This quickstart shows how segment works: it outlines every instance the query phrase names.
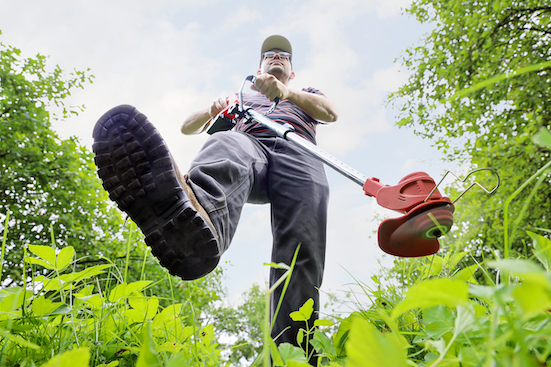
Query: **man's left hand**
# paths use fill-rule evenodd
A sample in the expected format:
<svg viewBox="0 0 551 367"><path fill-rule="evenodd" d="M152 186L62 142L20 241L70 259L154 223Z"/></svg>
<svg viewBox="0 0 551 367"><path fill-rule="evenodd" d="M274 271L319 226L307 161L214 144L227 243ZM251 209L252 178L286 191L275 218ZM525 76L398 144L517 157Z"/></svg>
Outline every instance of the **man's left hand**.
<svg viewBox="0 0 551 367"><path fill-rule="evenodd" d="M281 82L274 76L270 74L265 73L257 76L255 82L250 88L259 92L265 96L272 101L277 97L281 100L287 99L289 94L289 90L287 86Z"/></svg>

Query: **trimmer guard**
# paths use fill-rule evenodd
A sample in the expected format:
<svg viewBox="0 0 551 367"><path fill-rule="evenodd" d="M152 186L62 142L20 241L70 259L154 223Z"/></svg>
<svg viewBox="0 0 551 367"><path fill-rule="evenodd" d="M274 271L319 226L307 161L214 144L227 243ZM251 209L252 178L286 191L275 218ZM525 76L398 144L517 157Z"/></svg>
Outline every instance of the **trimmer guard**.
<svg viewBox="0 0 551 367"><path fill-rule="evenodd" d="M417 206L405 215L397 218L387 219L380 224L378 231L378 237L379 247L385 252L394 256L405 257L418 257L431 255L436 253L439 249L439 244L438 237L449 232L453 224L453 218L454 206L448 198L443 198L426 202Z"/></svg>

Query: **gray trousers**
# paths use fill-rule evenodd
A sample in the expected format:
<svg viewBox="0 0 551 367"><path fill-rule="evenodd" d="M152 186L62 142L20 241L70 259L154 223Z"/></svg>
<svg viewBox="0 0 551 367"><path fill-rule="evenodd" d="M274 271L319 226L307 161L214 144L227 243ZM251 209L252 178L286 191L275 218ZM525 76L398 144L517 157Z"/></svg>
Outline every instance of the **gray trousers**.
<svg viewBox="0 0 551 367"><path fill-rule="evenodd" d="M295 268L272 331L272 337L278 336L276 343L288 342L296 345L296 335L299 329L306 327L304 322L293 322L288 314L297 310L311 297L314 301L314 313L310 328L319 310L319 288L322 282L325 258L327 209L329 190L323 164L283 138L257 138L241 132L226 131L213 134L193 161L189 172L191 185L199 201L207 212L217 231L222 252L228 248L237 227L243 205L247 203L263 204L270 203L273 240L272 262L290 264L298 245L300 249ZM272 319L282 291L282 285L271 296L271 313ZM271 269L270 278L271 286L283 274L285 270Z"/></svg>

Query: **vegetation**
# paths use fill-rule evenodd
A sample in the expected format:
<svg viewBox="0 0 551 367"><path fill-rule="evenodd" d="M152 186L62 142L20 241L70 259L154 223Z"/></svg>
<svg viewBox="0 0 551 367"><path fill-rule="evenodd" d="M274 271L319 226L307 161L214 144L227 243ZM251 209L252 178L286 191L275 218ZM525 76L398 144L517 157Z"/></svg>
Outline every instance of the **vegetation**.
<svg viewBox="0 0 551 367"><path fill-rule="evenodd" d="M392 95L391 102L397 104L402 114L400 125L413 127L418 134L432 141L454 164L463 163L473 168L491 167L498 171L502 179L502 185L496 195L489 199L484 193L472 191L463 198L455 219L458 229L454 231L457 245L478 252L477 259L482 259L482 251L487 256L490 249L503 251L504 201L525 181L549 159L549 152L530 142L541 126L549 128L551 115L548 102L551 98L551 4L537 0L448 1L440 0L415 0L406 12L422 23L430 23L435 29L418 46L405 51L402 61L413 73L408 82ZM543 184L532 199L532 206L519 226L545 227L551 213L551 187ZM512 248L523 252L525 242L531 239L523 232L518 232L519 237ZM531 194L526 190L513 205L513 213L521 211L516 205Z"/></svg>
<svg viewBox="0 0 551 367"><path fill-rule="evenodd" d="M47 72L45 56L23 59L18 49L0 44L0 230L2 242L0 261L0 366L168 366L307 366L311 356L318 356L318 365L334 367L409 366L471 367L546 366L551 364L551 245L549 225L551 148L550 117L550 63L551 8L537 1L495 0L491 2L416 0L407 11L422 22L431 22L436 28L419 47L405 51L404 62L413 72L411 79L390 98L403 112L402 124L431 140L450 158L471 167L493 167L503 179L499 192L490 198L471 191L457 204L456 225L439 254L420 259L396 259L393 269L382 269L371 285L358 283L371 301L343 319L318 319L314 328L304 328L298 340L312 339L304 350L288 344L276 345L271 338L267 304L271 290L255 286L244 295L245 303L237 307L221 306L223 270L195 282L183 282L170 276L153 259L132 222L127 223L108 199L96 176L90 153L74 138L62 140L51 130L50 119L71 117L81 108L63 106L63 98L93 79L89 72L63 73L59 66ZM296 321L308 321L314 309L310 300L290 315ZM269 265L286 270L279 282L289 282L295 263ZM54 105L64 111L57 117L48 112Z"/></svg>

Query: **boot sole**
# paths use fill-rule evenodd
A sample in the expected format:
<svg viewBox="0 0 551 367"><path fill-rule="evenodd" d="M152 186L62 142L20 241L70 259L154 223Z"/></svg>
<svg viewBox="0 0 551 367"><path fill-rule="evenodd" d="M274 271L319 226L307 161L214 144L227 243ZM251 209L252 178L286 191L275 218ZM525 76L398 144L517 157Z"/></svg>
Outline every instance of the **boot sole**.
<svg viewBox="0 0 551 367"><path fill-rule="evenodd" d="M161 135L145 116L134 107L129 105L120 105L106 112L97 122L93 131L95 160L100 178L111 199L135 222L145 235L145 241L159 261L172 274L187 280L200 278L214 269L219 262L219 250L214 228L194 208L185 190L178 181L178 170Z"/></svg>

